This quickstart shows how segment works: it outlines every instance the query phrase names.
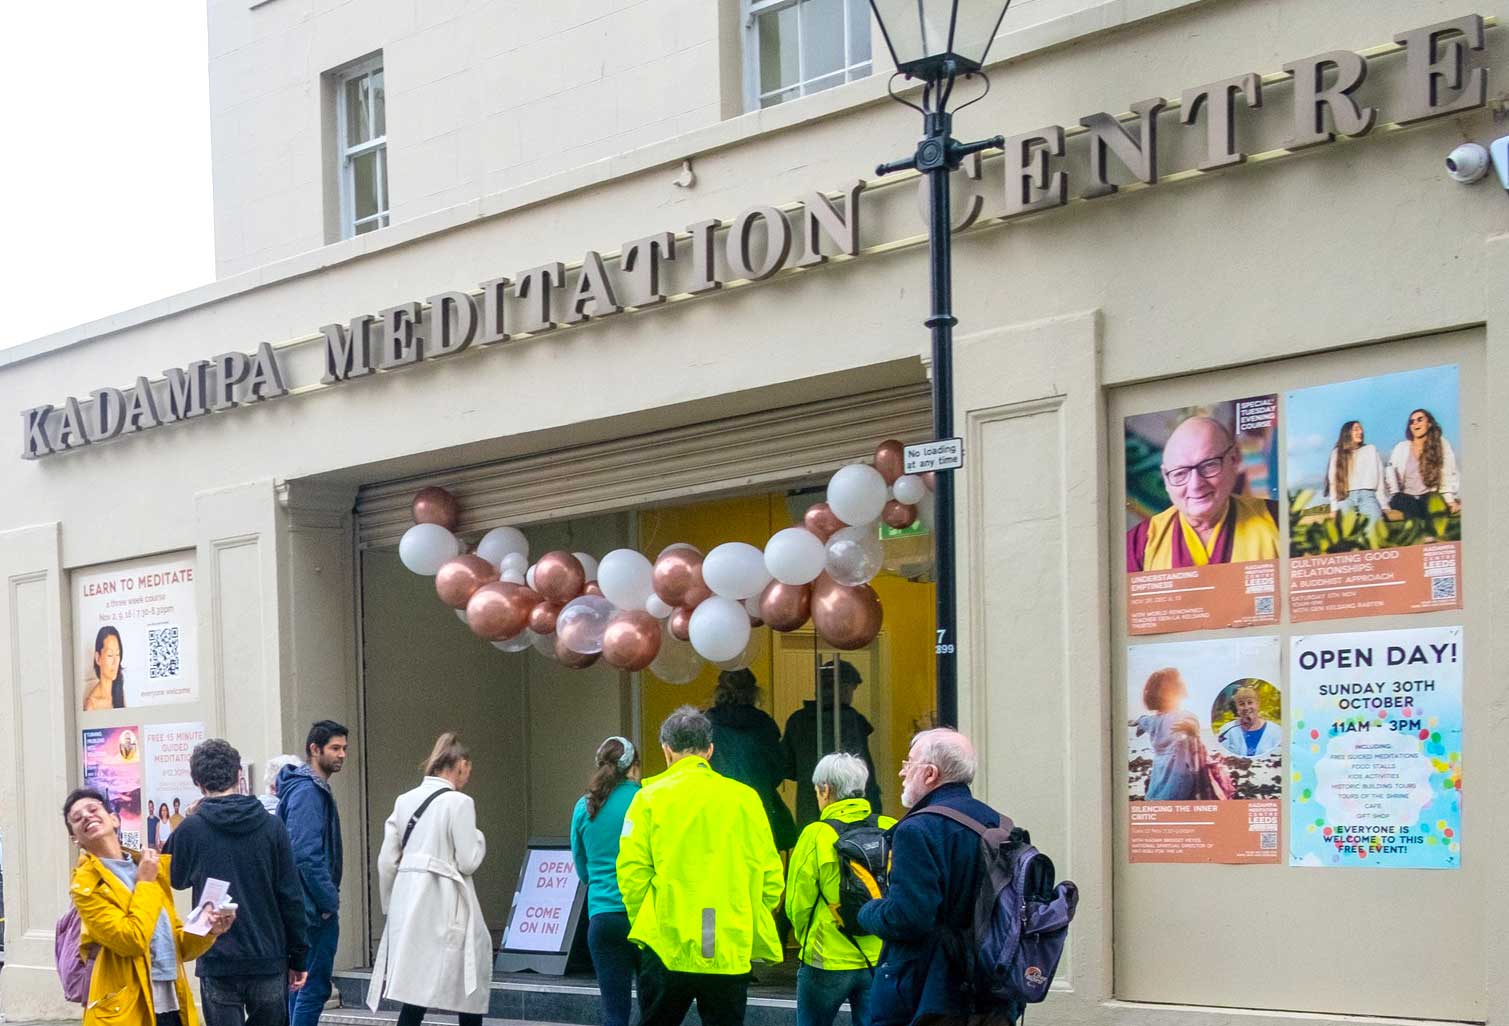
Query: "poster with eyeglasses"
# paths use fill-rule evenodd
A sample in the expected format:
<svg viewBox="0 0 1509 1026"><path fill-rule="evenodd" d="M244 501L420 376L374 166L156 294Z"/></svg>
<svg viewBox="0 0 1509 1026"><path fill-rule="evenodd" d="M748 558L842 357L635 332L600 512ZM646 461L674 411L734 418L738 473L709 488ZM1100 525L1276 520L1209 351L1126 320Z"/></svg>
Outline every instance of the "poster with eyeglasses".
<svg viewBox="0 0 1509 1026"><path fill-rule="evenodd" d="M1129 416L1125 419L1127 616L1129 634L1140 635L1277 624L1279 555L1277 442L1278 410L1276 393Z"/></svg>
<svg viewBox="0 0 1509 1026"><path fill-rule="evenodd" d="M1286 447L1290 536L1288 596L1292 620L1298 622L1461 608L1462 432L1457 365L1444 365L1316 386L1286 394Z"/></svg>

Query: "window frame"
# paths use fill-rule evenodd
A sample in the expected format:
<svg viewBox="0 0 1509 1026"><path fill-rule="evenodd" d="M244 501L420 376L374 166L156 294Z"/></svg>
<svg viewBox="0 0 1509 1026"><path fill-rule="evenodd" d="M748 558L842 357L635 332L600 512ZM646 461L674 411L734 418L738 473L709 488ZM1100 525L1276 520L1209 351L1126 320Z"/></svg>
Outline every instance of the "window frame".
<svg viewBox="0 0 1509 1026"><path fill-rule="evenodd" d="M374 231L391 225L391 199L387 174L386 145L386 123L381 136L375 132L375 104L369 111L368 140L354 145L348 144L349 115L347 89L348 83L377 72L384 72L384 90L386 82L383 54L379 52L341 69L333 75L336 106L336 145L341 237L347 240L365 232L358 232L359 225L375 224ZM383 209L358 220L355 215L354 161L357 157L378 151L382 154L375 164L375 174L380 194L389 200Z"/></svg>
<svg viewBox="0 0 1509 1026"><path fill-rule="evenodd" d="M797 19L797 79L791 84L765 94L760 91L760 46L758 22L761 15L789 8L797 8L812 0L740 0L742 18L744 106L745 114L763 109L762 100L794 88L800 90L796 100L835 86L809 92L808 87L812 81L841 74L845 77L842 85L874 73L874 50L872 37L869 59L851 64L849 58L856 31L851 23L852 5L849 0L840 0L844 21L844 65L821 76L808 76L805 66L807 57L800 10ZM866 1L863 9L866 13L863 29L870 39L869 5ZM855 73L866 66L870 69L862 75Z"/></svg>

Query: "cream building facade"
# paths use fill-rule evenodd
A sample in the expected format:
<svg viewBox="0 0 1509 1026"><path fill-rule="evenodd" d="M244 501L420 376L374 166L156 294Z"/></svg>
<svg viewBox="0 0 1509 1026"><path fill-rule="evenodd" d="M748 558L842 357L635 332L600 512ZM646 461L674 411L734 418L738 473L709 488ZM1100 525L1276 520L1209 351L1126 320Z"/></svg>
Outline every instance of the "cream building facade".
<svg viewBox="0 0 1509 1026"><path fill-rule="evenodd" d="M526 525L539 545L604 550L642 538L658 509L811 485L888 437L927 437L926 237L915 176L873 177L874 166L911 148L919 121L887 98L884 46L847 35L841 85L808 91L800 70L759 64L761 4L659 0L517 4L214 0L210 33L218 281L0 354L0 390L23 421L0 477L12 500L0 524L0 811L7 920L0 1011L13 1019L65 1014L52 966L52 925L65 904L70 860L57 809L82 774L81 730L191 721L231 740L254 765L299 746L310 721L330 716L353 727L353 758L334 782L347 838L340 968L364 966L382 920L372 901L372 837L439 726L461 719L490 765L477 797L500 865L482 900L505 907L524 842L561 831L595 741L612 732L654 737L645 683L600 667L575 676L535 661L501 665L443 632L457 627L392 556L416 488L438 482L461 498L465 536L505 522ZM1509 195L1493 176L1469 188L1447 180L1441 159L1461 142L1500 137L1509 51L1503 3L1387 0L1361 5L1282 0L1018 0L991 51L991 93L957 119L961 137L1008 136L1008 145L957 176L956 209L971 217L955 241L956 417L968 454L959 475L961 723L982 749L978 793L1022 822L1083 894L1064 966L1039 1022L1168 1026L1260 1021L1509 1021L1505 874L1494 855L1509 839L1492 794L1509 769L1491 734L1509 697L1501 676L1509 548L1490 526L1509 506L1504 475L1464 473L1463 608L1304 627L1283 612L1267 635L1460 624L1466 633L1463 859L1446 872L1130 862L1123 725L1127 658L1123 417L1440 363L1460 367L1463 466L1484 469L1509 443ZM192 562L198 690L181 704L84 712L77 698L92 669L76 598L81 574L149 556ZM1089 117L1136 110L1159 96L1156 183L1137 180L1133 120L1097 184ZM456 310L454 344L476 311L474 340L445 351L434 309ZM382 69L383 115L355 95ZM759 109L767 70L791 98ZM1366 79L1344 95L1326 89L1360 66ZM1295 95L1316 74L1324 109Z"/></svg>

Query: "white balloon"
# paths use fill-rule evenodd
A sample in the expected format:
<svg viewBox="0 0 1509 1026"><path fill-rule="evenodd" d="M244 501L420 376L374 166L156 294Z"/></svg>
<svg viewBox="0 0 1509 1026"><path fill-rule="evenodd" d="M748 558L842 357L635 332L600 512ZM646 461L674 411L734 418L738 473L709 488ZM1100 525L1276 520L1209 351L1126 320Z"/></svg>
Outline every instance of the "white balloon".
<svg viewBox="0 0 1509 1026"><path fill-rule="evenodd" d="M653 593L653 567L649 560L639 552L626 548L612 551L603 557L598 567L598 583L608 601L621 609L644 609L648 599Z"/></svg>
<svg viewBox="0 0 1509 1026"><path fill-rule="evenodd" d="M927 489L921 477L914 475L904 475L896 479L893 487L894 497L900 502L910 505L914 505L920 502Z"/></svg>
<svg viewBox="0 0 1509 1026"><path fill-rule="evenodd" d="M646 602L645 610L658 619L663 620L670 616L674 608L660 599L658 595L652 594Z"/></svg>
<svg viewBox="0 0 1509 1026"><path fill-rule="evenodd" d="M749 617L741 604L730 598L714 595L698 605L691 615L689 627L690 641L697 654L710 661L716 662L731 659L740 654L748 643L751 631Z"/></svg>
<svg viewBox="0 0 1509 1026"><path fill-rule="evenodd" d="M770 580L771 576L765 565L763 553L753 545L741 542L719 544L706 555L702 567L704 581L713 594L741 601L761 592Z"/></svg>
<svg viewBox="0 0 1509 1026"><path fill-rule="evenodd" d="M535 566L530 564L525 575L525 585L531 589L534 589L535 585Z"/></svg>
<svg viewBox="0 0 1509 1026"><path fill-rule="evenodd" d="M935 524L935 500L933 492L928 491L918 505L918 516L929 533L933 532Z"/></svg>
<svg viewBox="0 0 1509 1026"><path fill-rule="evenodd" d="M399 557L404 566L414 573L433 577L445 562L459 555L461 551L460 541L448 530L437 524L415 524L405 532L399 543Z"/></svg>
<svg viewBox="0 0 1509 1026"><path fill-rule="evenodd" d="M852 586L868 582L881 570L884 560L884 549L874 524L842 528L830 538L827 547L827 571L834 581L844 586Z"/></svg>
<svg viewBox="0 0 1509 1026"><path fill-rule="evenodd" d="M520 575L521 581L530 564L526 553L515 551L504 556L499 565L500 571L511 571Z"/></svg>
<svg viewBox="0 0 1509 1026"><path fill-rule="evenodd" d="M887 500L888 487L883 476L871 466L864 464L850 464L839 469L829 481L826 497L829 506L836 517L848 525L866 524L879 517Z"/></svg>
<svg viewBox="0 0 1509 1026"><path fill-rule="evenodd" d="M770 538L764 551L765 566L772 577L786 585L801 585L809 583L819 576L825 567L826 553L823 541L814 534L802 527L789 527L778 532Z"/></svg>
<svg viewBox="0 0 1509 1026"><path fill-rule="evenodd" d="M528 540L520 530L511 526L503 526L488 531L479 542L476 553L499 569L504 558L510 554L517 553L527 561L529 549Z"/></svg>
<svg viewBox="0 0 1509 1026"><path fill-rule="evenodd" d="M506 583L510 583L522 585L526 584L526 578L524 573L510 569L505 569L500 576L500 581Z"/></svg>
<svg viewBox="0 0 1509 1026"><path fill-rule="evenodd" d="M582 565L585 575L585 580L589 582L596 581L598 572L598 560L589 554L584 552L577 552L573 554Z"/></svg>
<svg viewBox="0 0 1509 1026"><path fill-rule="evenodd" d="M453 611L461 622L469 626L469 622L466 613L466 609L464 608L454 609Z"/></svg>
<svg viewBox="0 0 1509 1026"><path fill-rule="evenodd" d="M526 627L523 631L511 638L505 640L491 642L492 646L504 652L516 653L521 652L533 646L538 636Z"/></svg>
<svg viewBox="0 0 1509 1026"><path fill-rule="evenodd" d="M608 622L615 611L611 602L602 596L582 595L568 602L558 615L555 636L566 647L572 651L585 655L600 653Z"/></svg>
<svg viewBox="0 0 1509 1026"><path fill-rule="evenodd" d="M759 619L761 614L760 603L760 595L755 595L744 600L743 605L747 613L754 619Z"/></svg>
<svg viewBox="0 0 1509 1026"><path fill-rule="evenodd" d="M690 644L675 638L667 631L663 633L661 646L656 658L649 666L649 671L662 681L672 684L685 684L695 679L701 671L703 662Z"/></svg>

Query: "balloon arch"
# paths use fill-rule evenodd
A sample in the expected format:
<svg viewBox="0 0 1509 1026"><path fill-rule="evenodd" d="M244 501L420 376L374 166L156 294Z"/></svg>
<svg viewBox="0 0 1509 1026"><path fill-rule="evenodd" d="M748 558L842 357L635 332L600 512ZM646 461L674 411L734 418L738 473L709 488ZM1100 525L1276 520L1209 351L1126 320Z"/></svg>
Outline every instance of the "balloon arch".
<svg viewBox="0 0 1509 1026"><path fill-rule="evenodd" d="M796 631L811 620L818 637L840 651L869 645L881 628L884 614L876 591L867 583L881 570L884 556L878 524L902 529L932 516L931 475L903 474L902 443L889 439L877 447L873 462L844 465L829 480L825 500L808 508L802 525L777 530L762 549L743 542L724 542L704 554L686 542L668 545L653 561L632 548L614 549L599 560L584 552L549 551L530 564L528 540L520 530L509 525L489 530L469 554L454 532L460 520L457 500L442 487L425 487L415 495L412 506L415 523L399 541L399 558L410 571L435 578L436 594L479 636L506 653L532 649L574 670L591 666L599 659L627 672L647 669L669 683L688 683L700 673L704 659L724 669L741 668L751 660L751 629L763 625L782 632Z"/></svg>

